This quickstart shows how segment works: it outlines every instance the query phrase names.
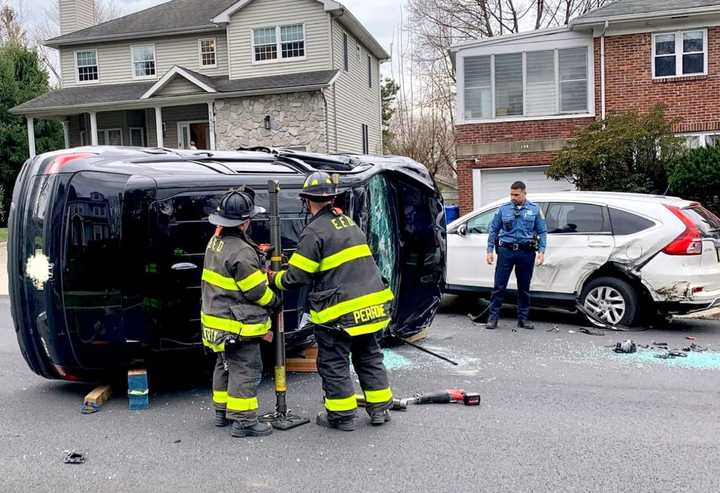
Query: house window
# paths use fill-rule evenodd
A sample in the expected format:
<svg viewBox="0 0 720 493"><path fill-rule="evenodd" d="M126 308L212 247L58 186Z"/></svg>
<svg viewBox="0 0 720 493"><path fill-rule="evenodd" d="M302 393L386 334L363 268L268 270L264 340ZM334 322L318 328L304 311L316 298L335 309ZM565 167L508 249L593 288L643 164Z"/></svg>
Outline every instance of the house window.
<svg viewBox="0 0 720 493"><path fill-rule="evenodd" d="M129 130L130 142L130 146L139 147L145 147L144 131L144 127L130 127Z"/></svg>
<svg viewBox="0 0 720 493"><path fill-rule="evenodd" d="M714 133L697 133L693 134L688 134L678 135L684 142L686 147L690 149L695 149L703 147L711 147L720 144L720 134Z"/></svg>
<svg viewBox="0 0 720 493"><path fill-rule="evenodd" d="M373 88L373 72L372 68L373 64L371 56L368 56L367 59L368 78L368 82L369 88Z"/></svg>
<svg viewBox="0 0 720 493"><path fill-rule="evenodd" d="M98 131L98 145L123 146L123 138L121 129L102 129Z"/></svg>
<svg viewBox="0 0 720 493"><path fill-rule="evenodd" d="M77 79L78 82L90 82L99 80L99 75L97 59L97 51L95 50L76 51Z"/></svg>
<svg viewBox="0 0 720 493"><path fill-rule="evenodd" d="M464 101L464 120L480 119L526 118L552 116L567 114L584 114L590 111L590 84L588 47L492 55L463 57L462 94Z"/></svg>
<svg viewBox="0 0 720 493"><path fill-rule="evenodd" d="M362 124L362 144L363 154L369 154L369 129L368 125Z"/></svg>
<svg viewBox="0 0 720 493"><path fill-rule="evenodd" d="M260 28L253 30L253 42L254 62L259 63L305 57L305 41L304 26L301 24L288 25Z"/></svg>
<svg viewBox="0 0 720 493"><path fill-rule="evenodd" d="M133 75L135 79L154 78L156 74L156 64L155 49L154 45L144 45L140 46L132 46L131 48Z"/></svg>
<svg viewBox="0 0 720 493"><path fill-rule="evenodd" d="M695 30L670 33L658 33L653 35L653 78L660 78L699 75L707 74L707 32L703 30Z"/></svg>
<svg viewBox="0 0 720 493"><path fill-rule="evenodd" d="M201 66L206 67L217 67L216 48L216 38L208 38L199 40L200 58Z"/></svg>
<svg viewBox="0 0 720 493"><path fill-rule="evenodd" d="M349 71L349 56L348 37L347 33L343 33L343 55L344 69L345 71Z"/></svg>

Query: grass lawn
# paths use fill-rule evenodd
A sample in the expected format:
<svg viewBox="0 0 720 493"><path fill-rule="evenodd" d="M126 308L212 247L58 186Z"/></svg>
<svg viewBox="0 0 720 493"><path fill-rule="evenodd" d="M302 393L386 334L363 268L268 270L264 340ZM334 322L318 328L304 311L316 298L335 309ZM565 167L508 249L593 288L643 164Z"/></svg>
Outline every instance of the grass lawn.
<svg viewBox="0 0 720 493"><path fill-rule="evenodd" d="M6 228L0 228L0 242L4 242L7 241L8 237L8 229Z"/></svg>

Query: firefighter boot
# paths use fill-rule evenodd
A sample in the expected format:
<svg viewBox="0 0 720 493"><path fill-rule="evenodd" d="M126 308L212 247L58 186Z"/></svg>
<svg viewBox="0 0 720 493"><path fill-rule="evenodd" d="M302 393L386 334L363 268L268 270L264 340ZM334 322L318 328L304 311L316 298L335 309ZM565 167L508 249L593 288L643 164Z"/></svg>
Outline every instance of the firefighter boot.
<svg viewBox="0 0 720 493"><path fill-rule="evenodd" d="M238 421L234 421L232 426L231 433L232 436L237 438L244 437L262 437L271 435L273 430L272 426L268 423L255 422L249 424Z"/></svg>
<svg viewBox="0 0 720 493"><path fill-rule="evenodd" d="M216 427L224 427L228 425L229 423L226 417L226 411L224 410L216 410L215 413L215 418L214 422Z"/></svg>
<svg viewBox="0 0 720 493"><path fill-rule="evenodd" d="M372 426L380 426L392 420L389 409L381 412L375 412L370 414L370 420Z"/></svg>
<svg viewBox="0 0 720 493"><path fill-rule="evenodd" d="M353 418L341 420L334 420L328 418L327 413L321 412L316 419L316 424L328 428L333 429L337 429L343 431L350 432L355 430L355 423Z"/></svg>

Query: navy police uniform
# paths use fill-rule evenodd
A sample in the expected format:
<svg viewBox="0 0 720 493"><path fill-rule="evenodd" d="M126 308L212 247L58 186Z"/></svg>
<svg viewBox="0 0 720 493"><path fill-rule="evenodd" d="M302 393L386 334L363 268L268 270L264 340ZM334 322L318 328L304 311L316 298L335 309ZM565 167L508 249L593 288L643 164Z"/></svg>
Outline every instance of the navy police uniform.
<svg viewBox="0 0 720 493"><path fill-rule="evenodd" d="M547 237L546 223L541 209L529 200L518 207L511 202L501 206L490 225L487 250L489 254L496 250L498 256L490 309L490 320L499 320L500 310L503 303L507 286L512 270L515 269L518 288L518 322L528 322L530 302L530 286L535 264L536 251L545 252Z"/></svg>

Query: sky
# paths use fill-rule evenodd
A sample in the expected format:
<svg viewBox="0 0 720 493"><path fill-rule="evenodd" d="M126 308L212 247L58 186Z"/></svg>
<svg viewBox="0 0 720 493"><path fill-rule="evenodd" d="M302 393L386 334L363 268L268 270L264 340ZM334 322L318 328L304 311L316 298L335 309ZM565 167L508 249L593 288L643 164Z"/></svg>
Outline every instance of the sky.
<svg viewBox="0 0 720 493"><path fill-rule="evenodd" d="M355 15L376 38L388 52L391 52L395 32L399 28L401 16L401 10L404 0L342 0L341 2ZM48 9L57 5L58 0L10 0L10 4L22 13L23 23L42 22L41 18ZM168 0L115 0L125 14L133 12L162 3ZM389 64L385 64L385 71L389 70Z"/></svg>

